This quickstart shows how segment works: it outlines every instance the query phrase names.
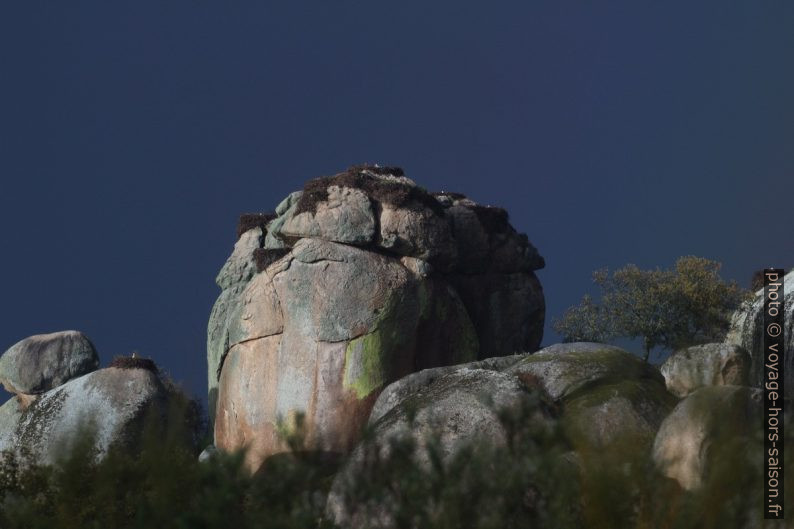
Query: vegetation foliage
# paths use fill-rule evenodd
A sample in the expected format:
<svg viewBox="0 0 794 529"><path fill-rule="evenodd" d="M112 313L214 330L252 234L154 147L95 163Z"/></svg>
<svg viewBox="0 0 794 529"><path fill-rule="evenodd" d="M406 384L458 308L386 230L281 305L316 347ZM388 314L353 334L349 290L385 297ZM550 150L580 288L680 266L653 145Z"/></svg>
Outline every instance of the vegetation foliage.
<svg viewBox="0 0 794 529"><path fill-rule="evenodd" d="M110 362L109 367L112 367L124 369L144 369L152 372L158 374L159 370L156 364L153 360L146 358L134 356L128 356L118 355Z"/></svg>
<svg viewBox="0 0 794 529"><path fill-rule="evenodd" d="M605 268L593 273L593 281L602 290L599 302L586 294L580 304L568 309L560 319L555 320L553 327L567 342L580 341L607 342L613 339L623 337L642 340L646 361L655 347L672 350L696 344L722 341L729 327L731 314L744 302L751 298L751 293L734 283L722 280L719 275L721 263L694 256L685 256L678 259L673 269L644 270L630 264L611 273Z"/></svg>
<svg viewBox="0 0 794 529"><path fill-rule="evenodd" d="M572 451L560 427L543 427L530 419L538 403L528 399L524 407L500 410L500 419L508 432L505 444L474 442L463 445L452 456L443 452L438 435L431 432L421 443L411 436L391 438L386 451L368 434L361 448L365 463L345 476L343 500L349 511L371 522L388 519L395 528L610 528L729 529L752 526L761 516L760 436L750 447L733 439L730 431L712 445L721 464L712 469L701 492L686 492L654 469L648 446L628 441L608 449ZM112 449L104 459L96 460L90 430L83 434L57 466L41 466L27 454L6 453L0 460L0 528L9 529L191 528L286 529L336 527L326 515L325 502L336 468L302 450L299 430L287 440L293 451L269 459L262 471L251 476L244 464L244 452L221 453L200 464L184 422L171 420L165 432L156 420L145 425L140 452ZM785 489L792 501L794 469L789 461ZM786 444L793 444L790 428ZM173 410L177 417L185 410Z"/></svg>

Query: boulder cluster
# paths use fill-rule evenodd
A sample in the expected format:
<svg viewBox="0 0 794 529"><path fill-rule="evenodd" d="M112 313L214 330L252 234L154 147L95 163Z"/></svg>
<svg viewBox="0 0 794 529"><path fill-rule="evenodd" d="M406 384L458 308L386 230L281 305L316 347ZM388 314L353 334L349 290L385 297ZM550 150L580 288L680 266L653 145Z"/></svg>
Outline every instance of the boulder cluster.
<svg viewBox="0 0 794 529"><path fill-rule="evenodd" d="M93 435L97 454L101 456L112 446L128 446L133 448L148 412L155 411L164 412L168 401L168 394L150 361L134 362L129 365L99 369L99 358L93 344L84 334L77 331L64 331L28 337L10 347L0 358L0 382L14 396L0 407L0 451L23 452L42 463L53 463L73 445L79 432Z"/></svg>
<svg viewBox="0 0 794 529"><path fill-rule="evenodd" d="M456 192L429 193L393 167L357 166L337 175L315 179L284 199L271 214L242 215L233 252L215 279L221 291L209 319L207 348L210 416L215 442L199 457L201 462L244 447L249 470L261 471L269 457L291 450L289 438L301 437L302 449L339 463L326 501L328 516L342 527L397 527L386 507L400 502L396 495L354 505L349 500L356 477L367 471L373 453L386 458L401 437L417 448L417 466L440 468L476 440L491 448L516 444L516 424L505 420L511 410L530 410L520 419L556 442L554 456L576 475L616 454L618 470L630 464L631 454L642 454L643 468L680 493L699 493L737 468L761 469L763 452L761 435L763 348L762 291L735 313L725 341L676 350L659 368L618 347L588 342L557 344L540 349L545 313L544 294L535 273L545 262L528 238L511 227L504 209L480 205ZM0 407L0 450L26 451L42 462L53 463L83 427L93 427L100 456L119 443L134 446L144 418L153 411L163 418L171 395L150 360L123 357L102 370L94 344L81 332L66 331L24 338L0 356L0 383L15 396ZM785 275L785 389L788 400L794 390L794 274ZM528 491L528 506L543 496L541 491ZM529 443L543 460L545 447Z"/></svg>
<svg viewBox="0 0 794 529"><path fill-rule="evenodd" d="M210 404L217 450L228 451L246 447L249 467L258 470L269 456L288 450L285 439L299 430L307 450L346 457L328 498L328 514L345 527L394 526L379 505L353 506L345 502L351 479L367 467L373 445L388 453L393 439L408 436L416 441L423 464L438 464L420 450L427 435L436 435L444 457L452 457L460 447L478 438L491 447L511 442L499 411L539 403L530 421L564 432L567 464L577 467L601 460L605 454L639 453L651 459L656 471L684 491L699 491L725 459L724 445L738 450L754 469L761 455L756 424L760 424L761 294L737 311L725 342L699 345L676 351L659 368L620 348L596 343L557 344L539 350L544 318L544 295L534 272L545 264L526 236L516 232L502 209L482 206L457 193L427 193L396 168L356 167L335 176L315 179L282 201L273 213L242 216L236 246L216 280L222 291L210 318L208 336ZM792 377L792 276L786 276L786 377ZM360 431L366 426L371 435L363 442Z"/></svg>
<svg viewBox="0 0 794 529"><path fill-rule="evenodd" d="M209 404L217 448L227 450L248 446L249 464L256 469L267 456L284 450L281 433L303 420L310 449L343 454L353 448L381 390L392 382L418 370L538 349L542 337L545 309L542 288L534 272L545 263L525 234L516 233L503 209L480 205L458 193L429 193L405 176L399 167L358 166L333 176L314 179L282 201L273 214L246 215L241 218L236 246L216 280L222 291L212 311L208 328Z"/></svg>
<svg viewBox="0 0 794 529"><path fill-rule="evenodd" d="M676 398L667 392L663 378L657 369L627 351L608 345L584 342L552 345L532 354L528 353L421 371L392 384L381 393L370 416L371 438L356 448L334 480L328 500L328 514L340 527L396 527L383 509L398 498L383 499L368 505L353 505L345 501L355 476L366 470L368 449L388 452L392 440L409 436L421 447L431 432L437 435L445 458L452 458L460 448L473 441L479 441L487 445L503 445L508 442L509 433L499 415L502 410L541 403L525 420L550 428L559 427L570 441L568 459L575 468L581 458L619 450L626 446L650 448L663 421L676 405ZM432 460L420 452L418 461L429 468Z"/></svg>

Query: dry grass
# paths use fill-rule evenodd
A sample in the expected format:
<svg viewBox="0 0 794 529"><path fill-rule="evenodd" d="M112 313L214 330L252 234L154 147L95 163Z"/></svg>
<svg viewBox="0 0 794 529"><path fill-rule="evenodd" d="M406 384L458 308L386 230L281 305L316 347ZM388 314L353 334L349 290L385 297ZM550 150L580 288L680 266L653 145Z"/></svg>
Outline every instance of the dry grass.
<svg viewBox="0 0 794 529"><path fill-rule="evenodd" d="M110 367L125 369L144 369L158 374L158 367L153 360L145 358L121 356L116 356L111 362L109 366Z"/></svg>
<svg viewBox="0 0 794 529"><path fill-rule="evenodd" d="M332 176L322 177L311 180L304 186L303 193L296 207L295 214L306 212L315 212L318 204L328 199L328 187L335 186L352 188L362 190L374 201L395 207L408 209L416 211L425 209L429 209L439 215L443 215L443 206L429 193L420 187L404 183L381 179L377 175L405 176L403 170L396 167L383 167L360 165L349 168L344 172Z"/></svg>

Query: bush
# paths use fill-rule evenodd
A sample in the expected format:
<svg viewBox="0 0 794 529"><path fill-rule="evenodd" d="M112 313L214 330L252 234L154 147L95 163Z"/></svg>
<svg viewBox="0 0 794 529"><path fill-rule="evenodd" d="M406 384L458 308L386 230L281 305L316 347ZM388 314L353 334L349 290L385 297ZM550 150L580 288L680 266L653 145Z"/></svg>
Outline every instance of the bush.
<svg viewBox="0 0 794 529"><path fill-rule="evenodd" d="M111 367L123 369L144 369L152 372L156 374L158 373L158 369L154 361L150 359L132 356L116 356L108 366Z"/></svg>
<svg viewBox="0 0 794 529"><path fill-rule="evenodd" d="M277 217L272 211L267 213L247 213L239 216L236 233L238 240L243 234L251 229L259 227L262 230L263 234L267 232L267 224Z"/></svg>
<svg viewBox="0 0 794 529"><path fill-rule="evenodd" d="M448 459L439 450L438 437L431 433L423 444L432 464L418 464L416 442L408 437L391 439L389 453L380 452L369 437L361 448L367 452L367 464L350 476L347 500L351 509L362 511L369 505L381 506L397 528L446 529L456 528L489 529L520 527L563 529L569 527L620 529L624 528L737 529L760 522L761 466L744 445L734 443L730 431L712 444L720 464L711 471L702 490L688 493L656 471L646 447L628 443L607 451L573 453L559 428L543 428L529 419L538 402L528 402L527 406L499 411L508 434L506 446L471 442ZM40 466L27 455L6 453L0 460L0 527L7 529L209 529L216 528L263 529L334 528L325 515L325 500L335 469L299 449L299 436L290 441L294 451L269 459L263 472L251 476L244 466L244 451L216 456L204 463L199 463L191 446L185 442L184 426L177 421L164 433L150 421L144 428L142 448L138 454L112 449L102 461L95 460L90 430L86 432L56 467ZM787 504L794 500L794 464L787 458ZM786 446L794 447L794 429L788 428Z"/></svg>

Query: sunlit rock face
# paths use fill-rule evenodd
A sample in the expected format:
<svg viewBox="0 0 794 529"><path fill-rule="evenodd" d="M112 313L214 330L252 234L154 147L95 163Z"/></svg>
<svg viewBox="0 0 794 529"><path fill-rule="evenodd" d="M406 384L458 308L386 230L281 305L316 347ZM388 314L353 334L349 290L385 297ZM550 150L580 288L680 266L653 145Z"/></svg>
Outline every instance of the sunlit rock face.
<svg viewBox="0 0 794 529"><path fill-rule="evenodd" d="M702 387L714 385L737 385L748 386L750 382L750 375L752 368L752 360L750 355L743 347L734 344L712 343L685 348L677 351L666 359L660 369L665 379L668 390L679 397L684 397Z"/></svg>
<svg viewBox="0 0 794 529"><path fill-rule="evenodd" d="M738 386L706 386L694 392L681 401L666 418L660 427L653 445L653 459L661 474L677 481L681 487L687 490L696 490L704 486L711 477L720 475L714 470L727 465L744 471L748 468L754 470L762 468L763 446L760 427L763 410L763 395L760 389Z"/></svg>
<svg viewBox="0 0 794 529"><path fill-rule="evenodd" d="M250 467L256 470L268 456L285 450L284 435L301 430L307 449L339 454L347 452L355 445L377 397L387 384L418 370L490 357L537 350L542 336L545 308L542 288L534 273L545 263L527 237L510 226L505 210L479 205L459 194L427 192L405 176L400 168L354 167L341 174L310 180L302 190L291 194L258 226L246 226L218 281L223 290L208 323L210 403L217 449L230 450L247 446Z"/></svg>
<svg viewBox="0 0 794 529"><path fill-rule="evenodd" d="M147 416L153 413L163 418L167 408L169 395L156 374L148 369L127 369L108 367L74 378L54 389L33 397L21 394L15 396L0 407L0 450L19 451L23 449L40 462L52 464L67 453L81 435L92 435L97 456L101 457L113 446L136 449Z"/></svg>
<svg viewBox="0 0 794 529"><path fill-rule="evenodd" d="M741 346L749 352L752 359L752 366L750 376L750 384L755 387L762 387L764 378L764 361L765 357L763 343L764 328L763 315L763 288L756 292L754 299L735 312L732 319L731 327L724 342ZM790 271L782 279L784 284L783 293L785 305L783 332L785 339L782 361L784 372L784 389L786 397L790 398L794 397L794 271Z"/></svg>

